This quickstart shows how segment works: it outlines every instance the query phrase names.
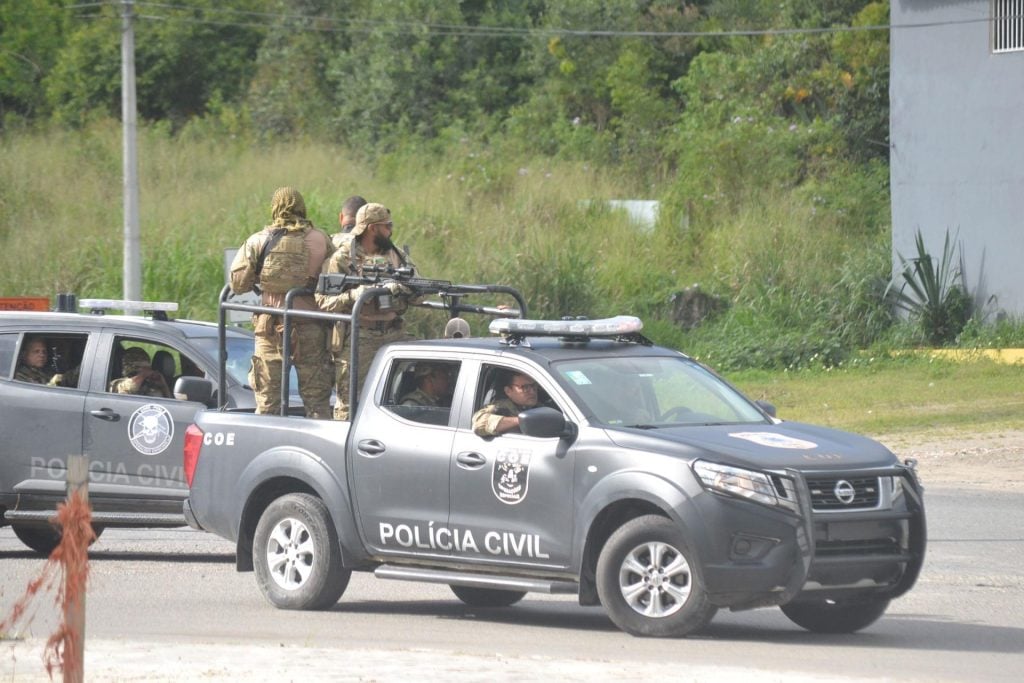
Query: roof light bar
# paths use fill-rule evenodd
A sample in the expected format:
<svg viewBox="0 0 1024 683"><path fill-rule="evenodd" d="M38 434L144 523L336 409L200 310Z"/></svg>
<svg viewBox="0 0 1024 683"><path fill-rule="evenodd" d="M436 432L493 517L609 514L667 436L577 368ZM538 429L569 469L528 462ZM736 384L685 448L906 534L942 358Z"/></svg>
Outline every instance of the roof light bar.
<svg viewBox="0 0 1024 683"><path fill-rule="evenodd" d="M77 304L81 308L87 308L91 310L134 310L157 311L178 311L178 302L157 302L124 300L102 299L80 299Z"/></svg>
<svg viewBox="0 0 1024 683"><path fill-rule="evenodd" d="M538 336L571 337L614 337L639 333L643 327L642 320L633 316L616 316L611 318L591 320L583 319L559 320L540 320L501 318L492 320L489 325L489 330L492 334L509 335L525 337Z"/></svg>

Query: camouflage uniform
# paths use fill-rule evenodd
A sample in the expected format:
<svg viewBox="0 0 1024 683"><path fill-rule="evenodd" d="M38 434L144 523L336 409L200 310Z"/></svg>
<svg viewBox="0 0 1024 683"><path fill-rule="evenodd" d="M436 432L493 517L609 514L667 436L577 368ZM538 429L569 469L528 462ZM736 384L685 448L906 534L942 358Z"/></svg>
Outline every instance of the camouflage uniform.
<svg viewBox="0 0 1024 683"><path fill-rule="evenodd" d="M49 384L54 380L55 376L53 372L47 368L38 368L25 364L19 364L16 370L15 379L19 381L43 384Z"/></svg>
<svg viewBox="0 0 1024 683"><path fill-rule="evenodd" d="M280 228L304 231L304 243L308 256L305 273L307 287L314 287L324 261L334 250L328 235L313 226L306 218L304 200L299 192L291 188L279 188L274 194L271 210L273 222L262 230L250 236L238 251L231 267L231 287L234 293L250 292L258 283L257 270L264 247L274 231ZM290 323L291 335L291 360L298 376L299 392L308 418L325 419L330 418L331 365L327 350L326 325L321 321L293 317ZM281 315L253 314L255 349L249 374L249 381L255 392L258 414L280 414L283 361L283 321ZM294 309L318 310L312 294L293 298ZM262 295L263 306L283 307L285 295L265 291Z"/></svg>
<svg viewBox="0 0 1024 683"><path fill-rule="evenodd" d="M475 433L480 436L494 436L498 434L497 427L502 417L514 417L527 408L518 406L510 398L502 398L477 410L472 417L472 426Z"/></svg>
<svg viewBox="0 0 1024 683"><path fill-rule="evenodd" d="M415 389L400 400L401 405L414 406L428 406L437 407L441 406L439 399L435 398L421 388Z"/></svg>
<svg viewBox="0 0 1024 683"><path fill-rule="evenodd" d="M144 350L138 347L131 347L125 351L122 363L122 369L123 377L111 381L108 387L108 392L122 394L131 394L166 398L170 398L169 388L164 383L148 378L138 381L136 377L140 372L148 371L152 372L149 356Z"/></svg>
<svg viewBox="0 0 1024 683"><path fill-rule="evenodd" d="M20 381L44 384L50 386L58 386L76 388L78 382L79 368L74 368L64 373L54 373L50 370L46 368L37 368L27 365L19 365L16 371L15 379Z"/></svg>
<svg viewBox="0 0 1024 683"><path fill-rule="evenodd" d="M361 310L360 318L357 378L358 386L362 387L371 364L378 350L389 342L409 340L413 337L405 332L402 315L408 307L409 297L397 295L391 297L391 307L382 311L377 300L366 301ZM393 249L379 254L368 254L358 238L371 223L390 221L390 212L381 204L369 203L359 210L356 227L340 240L340 246L324 265L324 273L362 275L365 266L389 266L396 268L414 265ZM337 324L332 335L331 350L335 365L336 400L334 414L335 420L347 420L350 372L347 349L349 332L344 324ZM323 310L338 313L351 313L358 295L357 289L351 289L336 295L317 295L317 300Z"/></svg>

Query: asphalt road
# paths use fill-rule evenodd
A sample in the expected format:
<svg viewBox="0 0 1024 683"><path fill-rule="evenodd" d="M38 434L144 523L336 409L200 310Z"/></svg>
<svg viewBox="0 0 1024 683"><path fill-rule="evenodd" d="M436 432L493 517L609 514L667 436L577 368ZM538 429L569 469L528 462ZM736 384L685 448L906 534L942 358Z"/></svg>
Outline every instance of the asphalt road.
<svg viewBox="0 0 1024 683"><path fill-rule="evenodd" d="M531 594L515 607L495 611L465 607L443 586L377 580L368 575L355 575L343 599L330 611L314 613L278 611L262 600L252 575L234 572L232 547L218 538L189 530L108 530L92 548L87 612L86 681L399 681L414 680L481 681L725 680L792 681L1020 681L1024 659L1024 493L936 488L927 491L930 539L927 563L915 590L894 603L880 621L856 635L828 636L810 634L791 624L777 608L719 614L703 634L683 640L641 640L618 631L598 608L580 608L571 597ZM58 622L52 592L33 601L30 622L0 639L0 681L49 681L40 661L44 643ZM44 563L22 547L9 528L0 529L0 620Z"/></svg>

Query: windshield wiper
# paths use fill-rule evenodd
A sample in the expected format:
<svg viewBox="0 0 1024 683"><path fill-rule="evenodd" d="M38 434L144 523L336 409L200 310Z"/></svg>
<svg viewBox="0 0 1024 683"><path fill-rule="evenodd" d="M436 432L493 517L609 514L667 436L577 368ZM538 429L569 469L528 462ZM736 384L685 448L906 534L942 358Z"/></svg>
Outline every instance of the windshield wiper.
<svg viewBox="0 0 1024 683"><path fill-rule="evenodd" d="M634 424L632 425L625 425L625 427L629 428L649 430L657 429L661 427L661 425L643 424Z"/></svg>

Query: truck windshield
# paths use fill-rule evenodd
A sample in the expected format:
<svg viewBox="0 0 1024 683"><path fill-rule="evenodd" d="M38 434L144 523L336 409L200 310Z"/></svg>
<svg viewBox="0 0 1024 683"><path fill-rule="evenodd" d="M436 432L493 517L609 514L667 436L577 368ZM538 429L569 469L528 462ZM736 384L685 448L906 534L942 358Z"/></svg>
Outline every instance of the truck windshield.
<svg viewBox="0 0 1024 683"><path fill-rule="evenodd" d="M562 361L555 364L555 370L585 410L597 421L606 425L652 428L686 425L764 423L767 419L752 403L720 378L695 362L683 358L663 357L596 358Z"/></svg>

